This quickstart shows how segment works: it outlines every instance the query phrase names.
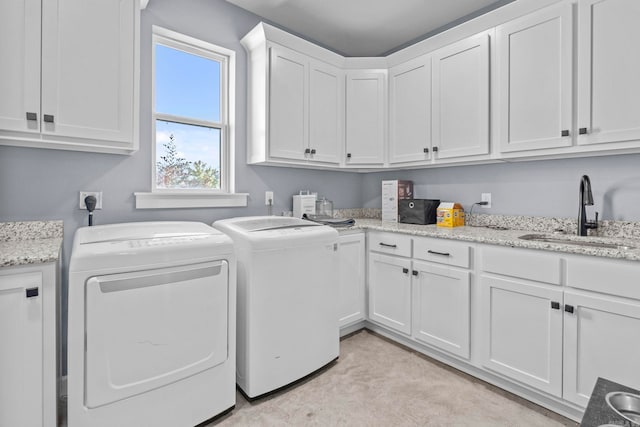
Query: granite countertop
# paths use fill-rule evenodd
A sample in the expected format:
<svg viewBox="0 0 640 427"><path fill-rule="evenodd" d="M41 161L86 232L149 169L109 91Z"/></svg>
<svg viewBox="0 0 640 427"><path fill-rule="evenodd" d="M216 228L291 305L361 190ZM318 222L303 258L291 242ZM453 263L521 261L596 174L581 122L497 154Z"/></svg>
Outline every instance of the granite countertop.
<svg viewBox="0 0 640 427"><path fill-rule="evenodd" d="M0 267L7 267L45 263L58 261L63 238L63 221L29 221L27 222L10 222L0 223Z"/></svg>
<svg viewBox="0 0 640 427"><path fill-rule="evenodd" d="M435 225L419 225L383 222L378 219L368 219L356 219L356 224L351 228L389 232L394 232L413 235L498 245L560 252L620 259L635 261L640 261L640 239L636 238L601 237L595 236L582 237L570 234L562 234L558 236L564 239L603 243L633 247L633 249L616 249L581 246L569 244L551 243L518 239L524 234L541 233L536 227L529 227L524 224L510 223L511 227L507 230L495 229L496 225L488 224L476 226L467 226L451 228L442 228ZM547 228L545 234L553 234L554 228ZM518 229L512 228L514 225L522 227Z"/></svg>
<svg viewBox="0 0 640 427"><path fill-rule="evenodd" d="M634 427L638 425L632 423L621 416L612 409L606 402L606 395L611 392L615 392L619 391L634 394L640 394L638 390L633 389L603 378L598 378L592 393L580 426L583 427L597 427L607 425Z"/></svg>

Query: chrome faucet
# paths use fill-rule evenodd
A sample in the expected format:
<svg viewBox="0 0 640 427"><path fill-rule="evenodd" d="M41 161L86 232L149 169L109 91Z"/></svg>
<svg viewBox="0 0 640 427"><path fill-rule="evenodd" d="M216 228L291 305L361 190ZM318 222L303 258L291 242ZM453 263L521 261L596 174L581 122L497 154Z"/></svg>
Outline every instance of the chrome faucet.
<svg viewBox="0 0 640 427"><path fill-rule="evenodd" d="M581 236L587 236L587 229L594 229L598 228L598 212L595 213L595 221L587 221L586 206L591 206L594 204L590 180L587 175L583 175L580 182L579 197L578 229L577 234Z"/></svg>

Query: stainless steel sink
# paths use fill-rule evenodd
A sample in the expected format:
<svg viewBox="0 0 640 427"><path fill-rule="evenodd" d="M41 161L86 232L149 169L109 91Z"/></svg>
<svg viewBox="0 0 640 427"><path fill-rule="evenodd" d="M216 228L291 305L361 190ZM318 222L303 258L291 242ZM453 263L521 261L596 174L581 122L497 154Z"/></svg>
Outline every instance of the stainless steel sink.
<svg viewBox="0 0 640 427"><path fill-rule="evenodd" d="M607 394L605 398L608 405L622 417L636 424L640 425L640 395L623 392L612 392Z"/></svg>
<svg viewBox="0 0 640 427"><path fill-rule="evenodd" d="M574 240L567 237L561 237L556 235L536 234L528 234L517 237L523 240L551 243L575 245L579 246L610 249L623 250L635 249L633 246L590 241Z"/></svg>

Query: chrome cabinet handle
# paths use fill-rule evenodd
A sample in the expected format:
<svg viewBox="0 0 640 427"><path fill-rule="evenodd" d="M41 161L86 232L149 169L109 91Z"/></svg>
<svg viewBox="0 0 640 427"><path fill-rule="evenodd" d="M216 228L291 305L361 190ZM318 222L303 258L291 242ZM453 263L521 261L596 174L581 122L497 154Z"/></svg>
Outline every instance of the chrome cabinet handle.
<svg viewBox="0 0 640 427"><path fill-rule="evenodd" d="M559 310L560 308L560 303L555 301L551 301L551 308L555 310Z"/></svg>
<svg viewBox="0 0 640 427"><path fill-rule="evenodd" d="M564 307L564 311L568 313L574 313L574 306L570 305L565 305Z"/></svg>
<svg viewBox="0 0 640 427"><path fill-rule="evenodd" d="M579 134L582 135L587 134L588 132L587 128L585 127L581 128L579 128Z"/></svg>
<svg viewBox="0 0 640 427"><path fill-rule="evenodd" d="M50 123L54 123L54 115L48 115L46 113L43 117L44 122Z"/></svg>
<svg viewBox="0 0 640 427"><path fill-rule="evenodd" d="M430 152L429 151L429 148L423 148L423 152L426 153Z"/></svg>
<svg viewBox="0 0 640 427"><path fill-rule="evenodd" d="M37 121L37 113L31 112L26 112L26 120L31 121Z"/></svg>
<svg viewBox="0 0 640 427"><path fill-rule="evenodd" d="M316 149L311 149L310 154L314 155L315 153L316 155Z"/></svg>
<svg viewBox="0 0 640 427"><path fill-rule="evenodd" d="M407 274L409 271L409 269L408 268L404 268L402 269L403 273Z"/></svg>
<svg viewBox="0 0 640 427"><path fill-rule="evenodd" d="M432 254L444 256L450 256L450 253L441 252L429 250L427 252L430 254Z"/></svg>
<svg viewBox="0 0 640 427"><path fill-rule="evenodd" d="M570 134L569 130L562 130L561 132L561 136L564 137L566 137L570 135Z"/></svg>
<svg viewBox="0 0 640 427"><path fill-rule="evenodd" d="M310 154L311 152L312 151L308 148L306 148L304 152L306 154Z"/></svg>

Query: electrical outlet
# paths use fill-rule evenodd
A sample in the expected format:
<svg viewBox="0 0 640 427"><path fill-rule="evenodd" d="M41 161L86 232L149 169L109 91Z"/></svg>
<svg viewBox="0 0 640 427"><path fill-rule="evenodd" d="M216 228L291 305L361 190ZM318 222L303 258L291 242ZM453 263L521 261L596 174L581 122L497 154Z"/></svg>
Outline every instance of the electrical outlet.
<svg viewBox="0 0 640 427"><path fill-rule="evenodd" d="M272 191L266 191L265 194L265 205L273 205L274 203L274 192Z"/></svg>
<svg viewBox="0 0 640 427"><path fill-rule="evenodd" d="M481 193L481 201L485 201L488 203L485 205L481 205L482 208L491 208L491 193Z"/></svg>
<svg viewBox="0 0 640 427"><path fill-rule="evenodd" d="M79 194L79 209L86 210L85 198L88 196L94 196L96 199L96 210L101 209L102 209L102 192L80 191Z"/></svg>

